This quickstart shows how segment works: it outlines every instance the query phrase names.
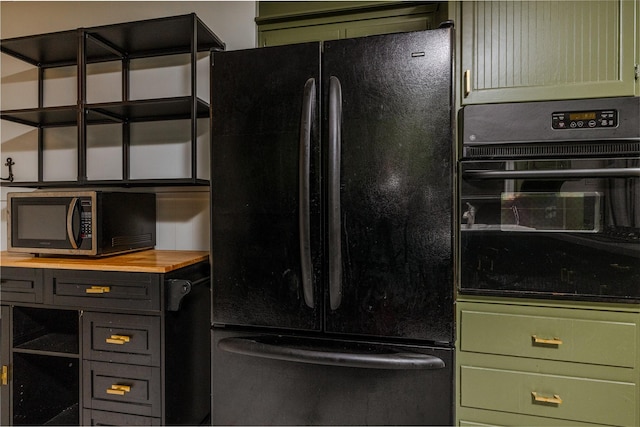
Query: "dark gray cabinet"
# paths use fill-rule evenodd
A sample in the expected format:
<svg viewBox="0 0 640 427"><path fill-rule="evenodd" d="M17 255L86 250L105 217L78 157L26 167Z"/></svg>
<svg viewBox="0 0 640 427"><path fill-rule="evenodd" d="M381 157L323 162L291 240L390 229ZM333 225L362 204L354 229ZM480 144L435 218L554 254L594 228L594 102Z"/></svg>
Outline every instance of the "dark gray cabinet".
<svg viewBox="0 0 640 427"><path fill-rule="evenodd" d="M4 344L10 340L10 331L9 327L10 323L10 312L9 307L4 306L0 306L0 341L2 344L0 347L0 365L1 369L0 378L0 425L8 425L10 420L9 391L8 382L9 384L9 359L10 355L9 346Z"/></svg>
<svg viewBox="0 0 640 427"><path fill-rule="evenodd" d="M165 273L104 271L64 269L1 267L1 342L0 361L3 368L2 384L0 388L1 425L161 425L178 424L197 425L208 419L210 410L209 396L210 360L209 339L210 317L209 262L199 262Z"/></svg>

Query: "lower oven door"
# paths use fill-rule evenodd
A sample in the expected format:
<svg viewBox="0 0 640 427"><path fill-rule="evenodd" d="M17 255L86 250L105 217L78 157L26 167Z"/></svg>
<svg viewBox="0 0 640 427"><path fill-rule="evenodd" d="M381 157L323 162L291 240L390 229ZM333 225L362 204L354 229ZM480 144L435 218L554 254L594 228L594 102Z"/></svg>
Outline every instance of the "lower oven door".
<svg viewBox="0 0 640 427"><path fill-rule="evenodd" d="M312 338L308 337L271 335L257 332L237 332L215 327L212 332L212 425L453 425L453 349L410 345L395 345Z"/></svg>
<svg viewBox="0 0 640 427"><path fill-rule="evenodd" d="M497 161L461 161L460 213L461 293L467 293L635 302L640 301L640 158Z"/></svg>

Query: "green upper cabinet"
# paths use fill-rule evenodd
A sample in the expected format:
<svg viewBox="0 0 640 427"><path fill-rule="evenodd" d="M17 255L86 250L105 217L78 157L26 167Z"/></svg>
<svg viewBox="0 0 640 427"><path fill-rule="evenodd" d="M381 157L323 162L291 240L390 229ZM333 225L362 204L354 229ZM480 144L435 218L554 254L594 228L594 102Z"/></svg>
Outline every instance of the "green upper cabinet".
<svg viewBox="0 0 640 427"><path fill-rule="evenodd" d="M538 0L534 1L469 1L455 2L458 10L460 45L460 65L459 69L461 100L463 104L640 95L640 84L637 77L640 52L640 2L636 0L571 1L559 0Z"/></svg>
<svg viewBox="0 0 640 427"><path fill-rule="evenodd" d="M304 1L281 2L277 1L258 2L258 16L256 20L258 27L258 46L262 47L304 42L328 40L390 33L423 30L434 28L447 19L447 2L376 1L334 1L326 2Z"/></svg>

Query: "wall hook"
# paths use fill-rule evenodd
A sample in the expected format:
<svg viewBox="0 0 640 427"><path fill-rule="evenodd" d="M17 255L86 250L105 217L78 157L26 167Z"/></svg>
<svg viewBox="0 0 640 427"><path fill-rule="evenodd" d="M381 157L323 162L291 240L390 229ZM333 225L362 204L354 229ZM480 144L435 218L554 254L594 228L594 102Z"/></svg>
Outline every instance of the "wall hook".
<svg viewBox="0 0 640 427"><path fill-rule="evenodd" d="M7 166L9 170L9 174L7 178L0 177L1 180L12 182L14 181L14 177L12 167L12 166L16 164L14 163L11 157L8 157L5 163L5 166Z"/></svg>

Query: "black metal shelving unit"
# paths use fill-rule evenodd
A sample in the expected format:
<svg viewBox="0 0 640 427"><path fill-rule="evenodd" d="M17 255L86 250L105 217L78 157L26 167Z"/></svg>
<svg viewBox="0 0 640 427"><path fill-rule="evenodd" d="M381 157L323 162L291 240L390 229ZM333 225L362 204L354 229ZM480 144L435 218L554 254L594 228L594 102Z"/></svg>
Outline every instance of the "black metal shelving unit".
<svg viewBox="0 0 640 427"><path fill-rule="evenodd" d="M38 104L36 108L0 111L0 119L38 128L38 180L34 182L1 182L5 186L34 187L113 186L209 185L209 180L197 178L197 119L209 117L209 104L198 98L196 92L196 65L198 52L225 50L225 45L194 13L185 15L130 22L0 40L0 51L38 67ZM129 124L136 122L174 120L189 119L191 123L191 174L190 178L166 179L130 179L129 138ZM131 60L176 54L190 54L191 92L189 96L138 100L129 100L129 73ZM87 125L118 123L122 124L122 180L88 180L87 175ZM42 129L52 127L66 127L77 126L77 181L44 181L44 146ZM120 102L87 103L87 65L110 61L122 61L122 94ZM77 105L43 107L44 69L66 66L77 66Z"/></svg>

